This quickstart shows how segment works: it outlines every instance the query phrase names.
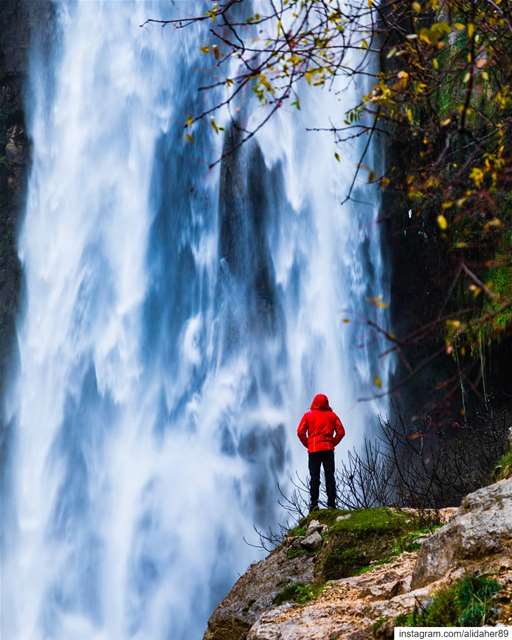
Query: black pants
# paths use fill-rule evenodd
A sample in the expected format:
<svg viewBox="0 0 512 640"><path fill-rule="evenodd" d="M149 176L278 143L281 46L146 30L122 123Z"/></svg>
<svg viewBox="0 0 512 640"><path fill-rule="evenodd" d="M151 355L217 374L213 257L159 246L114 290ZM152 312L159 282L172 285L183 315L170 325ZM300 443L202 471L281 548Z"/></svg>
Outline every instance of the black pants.
<svg viewBox="0 0 512 640"><path fill-rule="evenodd" d="M335 462L334 451L321 451L319 452L309 453L310 492L311 500L310 507L314 508L318 506L320 483L320 472L322 464L324 469L328 508L335 508L336 498L335 467Z"/></svg>

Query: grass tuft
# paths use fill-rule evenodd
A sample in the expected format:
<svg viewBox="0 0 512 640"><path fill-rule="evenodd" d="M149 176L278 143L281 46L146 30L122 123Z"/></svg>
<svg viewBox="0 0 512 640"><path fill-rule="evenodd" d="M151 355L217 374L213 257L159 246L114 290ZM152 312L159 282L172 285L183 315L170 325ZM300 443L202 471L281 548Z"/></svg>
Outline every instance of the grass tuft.
<svg viewBox="0 0 512 640"><path fill-rule="evenodd" d="M312 583L295 582L287 585L277 594L273 601L276 606L291 601L300 604L304 604L315 599L323 589L324 585Z"/></svg>
<svg viewBox="0 0 512 640"><path fill-rule="evenodd" d="M501 588L499 583L495 580L480 576L473 576L463 578L452 585L436 593L431 601L426 607L417 609L412 612L396 617L395 626L482 626L492 623L494 614L494 598Z"/></svg>

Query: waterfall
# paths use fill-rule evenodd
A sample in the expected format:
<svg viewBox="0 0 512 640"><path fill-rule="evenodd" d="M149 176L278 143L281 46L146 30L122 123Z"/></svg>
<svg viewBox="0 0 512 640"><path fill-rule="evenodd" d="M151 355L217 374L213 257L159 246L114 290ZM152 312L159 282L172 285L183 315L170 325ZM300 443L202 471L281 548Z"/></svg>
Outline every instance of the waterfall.
<svg viewBox="0 0 512 640"><path fill-rule="evenodd" d="M297 423L316 391L326 392L349 433L337 457L368 434L385 401L357 402L358 395L373 393L375 375L387 380L387 363L378 359L381 339L368 332L362 320L369 315L386 325L386 312L368 303L370 297L388 298L386 274L380 246L379 197L376 187L357 182L358 203L341 204L361 150L359 141L343 150L342 163L335 160L332 136L305 132L305 126L323 126L354 103L364 88L352 82L341 95L323 90L304 92L301 111L285 106L256 138L211 170L208 166L236 134L229 126L220 135L198 126L193 144L184 140L183 123L216 97L196 90L206 75L201 26L178 30L138 26L148 17L169 16L170 3L82 1L57 5L54 50L50 61L34 50L27 102L33 159L19 249L24 275L24 306L18 324L18 359L5 408L11 422L3 484L2 561L2 636L11 640L199 640L212 608L260 551L245 544L254 524L263 527L280 520L276 484L306 470L306 456L294 434Z"/></svg>

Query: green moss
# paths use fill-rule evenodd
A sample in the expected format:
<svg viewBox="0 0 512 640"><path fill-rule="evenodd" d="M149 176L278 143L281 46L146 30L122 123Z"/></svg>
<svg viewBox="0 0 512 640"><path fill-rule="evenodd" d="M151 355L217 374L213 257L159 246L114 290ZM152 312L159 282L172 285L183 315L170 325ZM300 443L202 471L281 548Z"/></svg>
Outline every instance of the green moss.
<svg viewBox="0 0 512 640"><path fill-rule="evenodd" d="M324 588L324 584L295 582L287 585L277 594L273 601L274 605L279 605L291 601L295 602L299 604L304 604L315 599Z"/></svg>
<svg viewBox="0 0 512 640"><path fill-rule="evenodd" d="M327 524L328 526L332 526L338 516L348 514L355 513L347 510L329 509L323 509L314 511L307 516L299 520L296 526L289 531L290 535L295 536L305 535L307 528L312 520L316 520L323 524Z"/></svg>
<svg viewBox="0 0 512 640"><path fill-rule="evenodd" d="M299 547L300 548L289 548L287 551L287 559L291 560L300 557L312 555L312 554L309 550L303 549Z"/></svg>
<svg viewBox="0 0 512 640"><path fill-rule="evenodd" d="M329 529L329 533L351 532L356 533L361 537L371 535L377 532L381 534L390 533L400 533L411 519L403 513L386 508L375 508L371 509L362 509L343 513L350 516L345 519L337 521L336 518L339 514L334 515L332 526Z"/></svg>
<svg viewBox="0 0 512 640"><path fill-rule="evenodd" d="M323 535L324 543L315 553L298 548L288 548L287 553L288 559L309 555L315 557L315 581L320 584L326 581L360 574L370 570L375 566L389 561L393 557L403 552L416 550L419 546L416 542L417 538L430 534L437 523L426 528L419 518L397 510L383 507L382 508L362 509L352 511L329 509L317 511L300 520L296 527L290 531L290 536L301 536L305 534L308 526L312 520L317 520L329 528ZM341 515L344 519L338 520Z"/></svg>
<svg viewBox="0 0 512 640"><path fill-rule="evenodd" d="M386 508L356 510L342 513L347 517L341 520L335 520L340 513L327 515L331 522L325 543L318 553L315 568L318 579L325 580L337 579L363 573L405 551L411 551L419 546L414 541L419 537L429 533L431 529L419 528L418 520L405 513Z"/></svg>
<svg viewBox="0 0 512 640"><path fill-rule="evenodd" d="M372 625L372 629L373 635L376 635L377 633L385 623L387 620L387 618L382 616L377 619L377 621Z"/></svg>
<svg viewBox="0 0 512 640"><path fill-rule="evenodd" d="M441 590L435 594L430 604L424 608L416 609L412 612L396 617L395 626L482 626L492 622L493 614L493 599L500 589L499 583L495 580L484 577L477 577L473 576L461 579L449 587Z"/></svg>

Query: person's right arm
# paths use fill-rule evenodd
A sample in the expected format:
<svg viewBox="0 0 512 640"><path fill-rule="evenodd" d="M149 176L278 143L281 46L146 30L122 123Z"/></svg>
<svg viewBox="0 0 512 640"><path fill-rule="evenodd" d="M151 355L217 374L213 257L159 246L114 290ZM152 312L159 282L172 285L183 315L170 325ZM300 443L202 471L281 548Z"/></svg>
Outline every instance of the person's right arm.
<svg viewBox="0 0 512 640"><path fill-rule="evenodd" d="M301 420L297 428L297 435L303 445L307 448L308 444L308 433L307 414L305 414Z"/></svg>

